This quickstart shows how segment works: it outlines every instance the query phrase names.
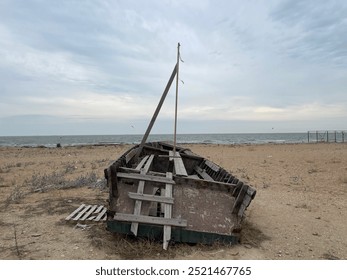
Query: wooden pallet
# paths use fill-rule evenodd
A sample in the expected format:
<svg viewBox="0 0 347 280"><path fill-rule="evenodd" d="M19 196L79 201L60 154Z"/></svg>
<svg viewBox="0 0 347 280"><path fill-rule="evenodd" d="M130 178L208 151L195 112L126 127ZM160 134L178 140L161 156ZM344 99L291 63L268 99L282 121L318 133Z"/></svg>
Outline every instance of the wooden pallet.
<svg viewBox="0 0 347 280"><path fill-rule="evenodd" d="M67 217L64 219L67 221L106 221L106 214L107 208L102 205L90 205L82 204Z"/></svg>

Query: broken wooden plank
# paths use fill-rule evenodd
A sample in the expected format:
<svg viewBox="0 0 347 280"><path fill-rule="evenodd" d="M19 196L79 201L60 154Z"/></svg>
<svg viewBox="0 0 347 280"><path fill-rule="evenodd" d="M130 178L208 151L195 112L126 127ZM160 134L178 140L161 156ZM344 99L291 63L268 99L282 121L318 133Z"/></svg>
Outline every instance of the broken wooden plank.
<svg viewBox="0 0 347 280"><path fill-rule="evenodd" d="M147 216L141 215L137 215L120 213L116 213L114 216L114 220L121 221L132 222L148 224L159 225L167 225L179 227L186 227L187 225L187 220L171 218L171 219L160 217Z"/></svg>
<svg viewBox="0 0 347 280"><path fill-rule="evenodd" d="M86 206L85 204L81 204L80 206L67 217L66 218L65 220L69 220L73 217L82 209Z"/></svg>
<svg viewBox="0 0 347 280"><path fill-rule="evenodd" d="M174 203L174 199L169 197L164 197L156 195L142 194L130 192L129 191L128 195L130 198L143 201L147 201L163 203L172 204Z"/></svg>
<svg viewBox="0 0 347 280"><path fill-rule="evenodd" d="M210 181L214 181L214 180L211 176L207 174L207 172L200 167L199 166L195 166L194 170L204 179Z"/></svg>
<svg viewBox="0 0 347 280"><path fill-rule="evenodd" d="M78 213L78 215L74 218L72 219L75 221L79 220L85 212L89 210L92 206L90 205L86 205L84 209Z"/></svg>
<svg viewBox="0 0 347 280"><path fill-rule="evenodd" d="M118 172L117 175L117 177L121 178L125 178L138 180L149 181L153 182L164 183L175 184L175 182L174 180L163 177L156 176L154 175L144 174L140 174L132 173L134 174L128 173Z"/></svg>
<svg viewBox="0 0 347 280"><path fill-rule="evenodd" d="M95 206L91 206L91 208L87 211L85 213L79 220L83 221L89 217L95 210L97 207L97 205L93 205Z"/></svg>
<svg viewBox="0 0 347 280"><path fill-rule="evenodd" d="M164 225L163 236L163 249L166 250L167 250L169 242L171 239L171 226L169 225ZM168 204L165 204L164 209L164 218L169 219L173 218L172 217L172 205ZM172 185L170 184L166 184L165 189L165 199L172 198ZM172 179L172 174L171 172L167 172L166 176L168 177L166 178Z"/></svg>

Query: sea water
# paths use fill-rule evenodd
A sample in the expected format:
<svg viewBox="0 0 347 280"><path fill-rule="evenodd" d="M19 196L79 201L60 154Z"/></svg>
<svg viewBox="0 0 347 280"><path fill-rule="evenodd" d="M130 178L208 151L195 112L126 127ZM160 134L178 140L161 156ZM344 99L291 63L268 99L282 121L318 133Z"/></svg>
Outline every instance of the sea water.
<svg viewBox="0 0 347 280"><path fill-rule="evenodd" d="M0 146L17 146L22 147L26 146L33 147L41 146L50 147L55 147L58 143L64 146L86 145L109 144L137 144L141 142L143 135L64 135L60 136L4 136L0 137ZM205 144L253 144L276 143L300 143L307 142L307 133L244 133L240 134L181 134L177 135L177 144L192 144L196 143ZM148 137L147 141L173 141L173 135L165 134L155 134Z"/></svg>

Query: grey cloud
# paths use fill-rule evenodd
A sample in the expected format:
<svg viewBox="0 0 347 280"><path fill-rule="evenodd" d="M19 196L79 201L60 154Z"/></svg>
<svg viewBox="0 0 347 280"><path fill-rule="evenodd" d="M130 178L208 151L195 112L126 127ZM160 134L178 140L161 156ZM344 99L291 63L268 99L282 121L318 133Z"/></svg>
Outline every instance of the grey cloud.
<svg viewBox="0 0 347 280"><path fill-rule="evenodd" d="M181 78L186 83L181 88L180 107L188 112L195 108L202 109L212 107L209 112L216 112L222 106L226 113L228 108L239 107L253 108L262 107L286 108L300 104L346 104L346 39L346 5L344 1L254 1L250 2L230 1L130 1L9 1L3 0L0 5L0 88L2 115L17 114L23 106L34 114L38 106L25 101L35 98L49 99L55 96L65 98L71 96L75 100L87 92L101 98L108 96L130 96L135 99L158 100L175 64L177 42L181 42L182 58L186 61L181 66ZM214 116L206 113L203 117L207 119ZM189 131L190 121L184 128ZM96 127L103 127L100 120ZM58 117L57 122L65 123ZM171 94L168 101L172 102Z"/></svg>
<svg viewBox="0 0 347 280"><path fill-rule="evenodd" d="M282 51L291 57L305 59L309 62L316 63L332 64L336 66L341 66L345 67L347 63L347 2L343 1L283 1L271 12L271 17L278 26L284 33L280 43Z"/></svg>

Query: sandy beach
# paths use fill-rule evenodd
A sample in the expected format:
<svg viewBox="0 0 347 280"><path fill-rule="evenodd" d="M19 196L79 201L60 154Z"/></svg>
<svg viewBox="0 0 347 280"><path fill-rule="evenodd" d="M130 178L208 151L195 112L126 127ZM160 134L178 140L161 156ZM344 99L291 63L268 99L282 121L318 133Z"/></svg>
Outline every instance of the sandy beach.
<svg viewBox="0 0 347 280"><path fill-rule="evenodd" d="M160 242L134 239L107 232L104 223L88 223L84 226L76 226L76 223L66 222L65 218L82 203L91 204L106 205L108 190L104 188L105 183L103 171L109 164L129 148L130 145L65 147L61 148L30 148L0 147L0 259L314 259L347 259L347 143L319 143L315 144L218 145L183 145L196 153L210 159L257 189L257 195L246 212L240 244L229 246L215 245L211 246L201 245L174 244L167 251L163 251Z"/></svg>

